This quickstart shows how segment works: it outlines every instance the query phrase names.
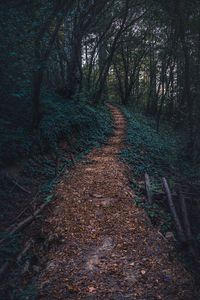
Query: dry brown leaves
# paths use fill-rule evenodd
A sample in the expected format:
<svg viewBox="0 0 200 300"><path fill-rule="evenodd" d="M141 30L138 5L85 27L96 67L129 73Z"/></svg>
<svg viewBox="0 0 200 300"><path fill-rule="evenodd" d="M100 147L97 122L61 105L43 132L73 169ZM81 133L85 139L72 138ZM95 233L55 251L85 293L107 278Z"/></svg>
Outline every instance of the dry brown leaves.
<svg viewBox="0 0 200 300"><path fill-rule="evenodd" d="M87 161L83 161L74 168L69 176L64 177L56 192L57 202L54 211L46 220L42 231L48 238L56 241L45 255L48 263L38 279L38 285L40 292L39 299L51 300L56 299L166 299L193 299L190 293L192 284L191 278L177 260L173 252L173 247L160 237L155 230L148 226L144 212L134 206L133 201L134 193L129 187L126 168L119 160L117 155L123 146L125 123L123 116L117 108L111 107L116 128L113 136L104 147L95 150L87 157Z"/></svg>

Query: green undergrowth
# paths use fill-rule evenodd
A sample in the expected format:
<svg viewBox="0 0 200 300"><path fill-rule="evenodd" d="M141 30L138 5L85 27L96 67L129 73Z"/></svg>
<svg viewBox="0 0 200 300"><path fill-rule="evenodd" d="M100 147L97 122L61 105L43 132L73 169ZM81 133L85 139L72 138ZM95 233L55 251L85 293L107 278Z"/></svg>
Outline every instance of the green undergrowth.
<svg viewBox="0 0 200 300"><path fill-rule="evenodd" d="M72 161L71 157L67 152L71 153L76 161L81 159L93 149L101 146L112 132L112 122L110 113L106 107L102 106L96 107L92 107L86 104L76 103L72 101L59 100L59 105L50 99L44 106L46 112L45 116L40 124L39 133L37 137L36 147L34 156L25 163L23 173L30 178L35 178L39 177L41 180L40 191L45 195L52 191L57 181L57 175L63 171L61 170L69 170L73 165L74 161ZM64 146L66 150L63 151L61 145L59 146L59 142L65 142ZM55 159L56 155L59 161L57 172ZM45 153L54 153L54 159Z"/></svg>
<svg viewBox="0 0 200 300"><path fill-rule="evenodd" d="M121 157L131 166L135 176L140 177L146 172L151 176L156 177L169 176L171 179L179 177L188 182L200 182L200 165L196 164L195 165L189 160L187 150L186 152L188 136L184 129L175 129L166 121L161 124L159 132L157 132L155 120L129 109L124 108L122 109L127 120L127 129L126 140L128 147L121 153Z"/></svg>
<svg viewBox="0 0 200 300"><path fill-rule="evenodd" d="M170 175L171 176L178 171L179 162L180 158L179 156L181 152L180 144L181 138L180 134L175 134L170 126L163 127L159 133L156 131L154 122L140 114L131 111L126 109L122 109L127 120L127 132L126 141L128 146L121 154L122 159L126 161L131 166L135 176L143 176L146 171L150 176L158 177Z"/></svg>
<svg viewBox="0 0 200 300"><path fill-rule="evenodd" d="M196 165L195 168L188 159L185 151L187 142L187 136L183 131L174 129L168 124L163 122L159 132L156 131L155 121L141 114L133 112L130 109L122 108L125 117L127 121L126 140L126 147L121 153L121 159L130 166L131 171L130 184L136 195L134 199L135 204L145 210L153 225L159 228L160 232L165 235L169 231L175 231L174 223L166 198L162 183L162 176L167 179L172 195L176 209L182 223L183 223L180 207L179 192L177 183L181 182L182 185L187 187L189 192L193 192L195 196L191 196L190 198L186 198L188 214L190 220L193 237L193 242L200 254L199 231L199 214L198 195L197 191L199 178L199 169ZM196 277L196 272L194 266L194 259L189 250L186 249L181 252L181 256L187 266ZM146 190L144 182L145 173L148 173L150 178L150 192L152 200L152 204L148 204Z"/></svg>
<svg viewBox="0 0 200 300"><path fill-rule="evenodd" d="M121 159L129 165L132 173L131 180L131 184L137 196L134 201L136 205L144 208L154 225L160 226L162 232L164 233L170 230L172 226L172 218L165 204L163 205L162 201L156 201L151 205L144 201L144 195L146 194L144 184L144 174L149 173L151 185L151 197L153 198L162 193L163 193L162 182L162 177L166 177L172 190L180 170L179 171L181 156L181 148L183 144L181 141L183 138L179 132L175 133L171 127L167 124L162 126L159 133L156 130L155 125L155 121L141 114L133 112L131 109L122 108L123 112L127 121L126 140L127 147L121 152Z"/></svg>
<svg viewBox="0 0 200 300"><path fill-rule="evenodd" d="M20 99L21 106L21 110L17 109L16 114L14 112L11 117L8 111L8 116L2 116L0 119L0 162L1 167L14 164L14 163L38 154L41 154L52 151L56 153L58 149L58 141L65 140L70 144L77 148L83 148L83 151L89 151L91 147L99 145L111 131L110 118L109 114L104 107L97 107L95 108L83 103L64 99L54 94L47 94L43 96L42 105L41 121L38 130L33 134L31 133L30 126L30 121L31 117L29 108L31 103L25 103L24 98ZM15 106L19 105L18 101Z"/></svg>
<svg viewBox="0 0 200 300"><path fill-rule="evenodd" d="M76 161L81 159L94 148L101 146L105 142L112 132L112 119L109 110L104 106L93 107L80 102L66 100L56 95L46 95L42 101L42 117L39 128L33 135L24 125L26 122L19 122L18 127L10 126L10 123L3 121L3 128L0 133L1 137L0 147L1 153L0 160L2 166L7 167L8 163L14 163L22 160L23 168L20 172L21 186L31 188L33 182L37 184L37 191L38 207L43 202L52 202L54 199L54 188L61 178L63 173L68 171L72 167L74 163L69 153L73 154L73 159ZM16 186L7 177L2 175L0 178L0 223L7 224L6 227L12 223L12 219L17 215L30 203L30 209L32 198L18 188L16 191ZM0 246L0 267L5 261L14 262L17 255L21 250L21 240L24 240L24 235L16 234L11 236L5 232L0 232L0 239L5 239L5 243ZM15 295L17 295L16 275L11 279L12 291L16 288ZM12 299L28 299L22 297L21 291L19 296ZM58 168L56 165L56 156L59 161ZM64 141L66 146L61 146ZM20 268L23 270L23 263ZM63 150L62 147L68 147Z"/></svg>
<svg viewBox="0 0 200 300"><path fill-rule="evenodd" d="M57 182L58 176L60 177L61 173L71 167L75 161L79 160L92 150L94 147L98 147L105 142L112 131L112 125L111 116L107 108L103 106L93 107L73 101L67 101L55 95L50 95L43 99L43 116L38 131L33 135L28 134L28 130L25 130L21 127L7 135L5 130L1 132L1 140L0 144L1 150L1 162L6 167L6 158L10 158L9 162L19 162L24 158L20 172L21 184L26 187L27 186L31 188L33 182L38 182L39 187L37 187L38 192L41 193L44 199L49 195ZM22 199L18 204L19 199L24 198L24 193L21 189L16 190L15 182L9 177L7 177L7 172L2 172L0 179L0 205L1 211L0 216L0 220L4 225L4 221L11 219L10 213L17 207L21 208ZM8 204L10 208L8 212L7 208ZM19 135L19 132L24 133Z"/></svg>

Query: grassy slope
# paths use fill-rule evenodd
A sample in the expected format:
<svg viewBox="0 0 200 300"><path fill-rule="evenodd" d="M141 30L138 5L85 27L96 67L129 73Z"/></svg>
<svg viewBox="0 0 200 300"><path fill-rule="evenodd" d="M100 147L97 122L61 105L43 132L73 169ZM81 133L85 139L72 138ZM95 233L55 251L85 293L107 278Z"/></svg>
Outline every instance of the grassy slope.
<svg viewBox="0 0 200 300"><path fill-rule="evenodd" d="M75 147L79 148L83 147L84 152L91 148L92 146L96 146L104 140L111 130L110 117L106 109L101 107L97 108L93 108L85 104L79 104L78 102L66 100L56 95L49 94L44 96L42 103L42 112L43 116L40 125L39 129L33 136L30 132L29 125L27 122L31 118L30 111L30 103L21 102L21 111L18 107L11 117L6 115L0 119L1 128L0 131L0 163L1 167L18 162L22 159L30 157L37 154L41 154L47 151L51 151L56 152L58 148L58 141L63 140L72 141L72 137L75 137L76 141ZM27 115L25 112L27 108Z"/></svg>
<svg viewBox="0 0 200 300"><path fill-rule="evenodd" d="M43 104L43 110L45 113L40 125L38 132L34 136L29 134L28 130L20 126L15 130L11 128L4 122L5 130L1 132L1 165L6 166L8 157L12 163L24 159L18 178L22 186L33 192L29 195L21 190L16 188L12 182L2 173L0 177L0 217L1 229L7 228L20 213L27 204L32 202L34 196L37 192L38 206L44 201L51 201L53 194L53 189L57 182L55 175L55 161L51 156L45 155L49 152L58 153L60 159L59 172L64 168L69 169L73 164L70 157L66 152L59 149L59 139L70 142L70 149L73 152L75 160L79 160L93 148L99 146L104 143L112 131L112 125L111 116L107 108L103 107L92 107L85 104L80 104L73 101L67 101L57 96L53 95L44 99ZM18 234L11 239L2 231L0 234L0 238L8 237L8 242L4 244L0 248L0 266L6 260L14 259L15 255L20 251L21 245L20 240L25 238ZM27 210L16 223L28 216L31 213Z"/></svg>
<svg viewBox="0 0 200 300"><path fill-rule="evenodd" d="M126 137L129 147L122 152L122 158L132 166L133 171L135 176L143 176L145 172L154 177L169 176L172 178L181 173L182 176L192 176L192 172L189 173L189 165L183 154L184 153L183 149L185 145L186 138L183 133L177 131L175 132L169 125L165 124L162 126L158 134L155 128L155 122L151 119L127 109L122 109L128 121L127 130L127 137Z"/></svg>
<svg viewBox="0 0 200 300"><path fill-rule="evenodd" d="M53 185L55 174L56 163L54 155L58 155L60 163L58 173L62 170L64 166L69 169L73 163L71 157L67 154L66 150L72 152L75 159L77 160L81 158L86 154L91 151L92 148L100 146L107 138L112 131L112 125L111 116L107 108L103 107L94 107L84 104L77 103L73 101L67 101L55 95L49 95L44 98L42 107L44 114L39 129L35 135L31 135L28 129L22 125L26 124L20 121L15 128L10 127L7 122L4 122L4 126L0 134L0 161L3 171L0 176L0 207L2 208L0 216L0 221L4 223L5 219L9 220L8 214L18 201L14 196L17 196L16 193L9 192L13 185L7 177L8 164L11 164L11 168L15 168L19 169L18 165L20 165L20 170L19 179L22 185L32 188L32 180L37 181L40 186L38 190L49 191ZM59 141L67 141L67 149L60 149ZM7 208L9 205L9 211Z"/></svg>
<svg viewBox="0 0 200 300"><path fill-rule="evenodd" d="M161 231L166 232L171 228L171 217L168 211L163 210L162 204L156 202L152 205L146 204L144 200L144 186L143 184L145 171L149 174L151 179L151 192L153 196L162 191L162 178L163 176L167 177L170 183L172 184L178 170L178 156L180 149L178 148L180 136L172 134L172 129L168 127L162 128L161 133L156 133L154 121L140 114L134 112L126 108L123 108L123 112L127 120L127 124L126 141L128 146L121 153L121 159L130 166L132 173L131 183L136 195L135 201L136 205L143 207L151 219L153 224L161 226Z"/></svg>
<svg viewBox="0 0 200 300"><path fill-rule="evenodd" d="M38 189L48 193L52 188L54 183L56 163L55 156L57 154L60 160L58 172L62 170L63 166L70 168L73 163L70 156L60 148L59 141L66 141L69 146L67 150L73 153L75 160L79 159L89 152L93 147L97 147L103 143L111 132L112 128L111 116L106 107L93 108L85 104L80 104L73 101L67 101L55 95L47 95L43 100L42 108L43 110L43 117L38 131L32 136L25 125L26 121L23 122L23 116L26 120L26 115L22 116L21 121L15 123L19 115L17 110L17 114L12 116L12 126L10 126L11 122L5 122L0 133L0 165L3 170L0 175L0 207L1 209L0 220L4 225L4 220L12 219L12 212L10 218L9 215L18 205L18 201L22 202L19 198L17 193L7 192L13 189L13 184L6 176L9 164L10 164L12 169L20 169L19 181L24 186L32 189L32 181L38 181ZM10 175L14 178L16 174ZM22 197L25 195L18 195Z"/></svg>
<svg viewBox="0 0 200 300"><path fill-rule="evenodd" d="M184 154L184 149L187 139L184 132L175 131L167 124L163 125L159 133L156 132L154 121L140 114L134 113L133 111L124 108L123 111L127 121L127 132L126 139L128 147L122 151L121 156L122 160L126 162L131 167L132 173L132 179L131 183L136 193L135 204L144 208L149 216L153 224L159 227L164 234L168 231L174 230L172 218L165 198L159 196L162 191L162 176L167 178L172 191L176 191L176 185L177 179L181 179L184 184L191 186L198 186L200 176L198 166L194 166L189 162ZM199 192L192 198L187 198L187 205L194 241L200 253L199 210ZM146 204L146 193L144 189L144 173L146 172L150 175L151 183L151 190L154 201L153 205ZM190 261L190 256L187 252L183 254L186 258L187 266L194 272L194 263ZM174 199L178 213L180 214L179 202L178 197Z"/></svg>

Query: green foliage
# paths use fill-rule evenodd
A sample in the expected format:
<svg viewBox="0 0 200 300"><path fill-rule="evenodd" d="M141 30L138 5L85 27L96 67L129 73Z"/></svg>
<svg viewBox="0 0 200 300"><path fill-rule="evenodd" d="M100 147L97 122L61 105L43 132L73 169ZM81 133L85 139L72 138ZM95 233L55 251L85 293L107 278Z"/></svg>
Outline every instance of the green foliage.
<svg viewBox="0 0 200 300"><path fill-rule="evenodd" d="M71 149L71 150L75 150L80 153L83 152L85 153L91 150L94 146L99 146L111 132L111 120L108 112L102 107L95 108L88 105L67 100L67 101L57 96L46 96L43 102L43 112L44 116L40 124L39 131L39 143L43 151L52 150L55 152L58 150L58 141L66 141Z"/></svg>
<svg viewBox="0 0 200 300"><path fill-rule="evenodd" d="M64 157L63 153L60 149L59 142L66 142L69 147L67 151L73 152L75 160L81 159L86 154L94 147L100 146L106 139L112 130L111 116L105 107L92 107L86 104L65 100L55 94L43 94L42 103L42 116L38 131L31 135L29 131L26 127L26 123L23 119L16 130L11 125L11 123L3 119L0 120L2 125L0 133L1 138L0 146L1 154L0 158L1 164L5 166L9 163L19 162L22 158L27 158L24 163L23 173L30 182L34 178L40 182L39 191L40 198L45 202L50 203L53 199L52 191L56 183L55 170L56 165L54 159L49 159L47 154L57 154L60 162L58 173L64 168L69 168L72 164L70 157ZM12 261L20 251L20 247L21 235L10 236L5 233L1 233L0 239L5 238L5 242L0 249L1 265L6 261ZM7 192L11 190L10 183L6 178L0 176L1 196L0 207L3 211L0 215L0 220L5 221L8 209L13 210L12 200L9 208L9 203L8 198L13 195ZM26 290L20 290L16 288L12 295L13 299L35 299L35 289L31 287ZM24 107L28 107L28 100L27 103L23 103Z"/></svg>
<svg viewBox="0 0 200 300"><path fill-rule="evenodd" d="M127 131L126 140L129 146L121 152L121 158L130 165L133 175L133 187L137 194L137 197L133 200L137 206L144 209L154 225L160 226L160 230L164 233L172 229L172 220L171 216L165 208L163 203L154 203L151 205L143 201L143 197L141 197L141 191L137 181L135 178L144 178L144 173L147 172L151 178L151 193L152 197L162 191L162 186L161 177L169 175L170 178L169 183L173 187L174 177L178 169L180 159L179 155L180 151L180 135L173 133L172 129L168 126L164 126L159 134L155 129L155 123L150 119L126 109L124 109L124 113L127 119Z"/></svg>
<svg viewBox="0 0 200 300"><path fill-rule="evenodd" d="M157 133L151 120L144 117L143 116L124 109L124 113L128 121L127 131L127 135L126 139L129 146L121 153L122 158L129 163L132 167L133 171L136 176L143 176L145 172L153 176L161 176L165 175L169 172L173 173L176 169L178 162L178 156L180 152L179 143L180 137L173 134L171 129L167 128L160 133Z"/></svg>
<svg viewBox="0 0 200 300"><path fill-rule="evenodd" d="M160 204L154 203L151 205L145 202L144 202L142 198L138 196L137 195L134 199L134 202L137 207L143 208L149 217L153 225L158 226L159 224L161 232L165 233L170 230L171 230L172 226L172 218L170 214L163 210L163 209Z"/></svg>
<svg viewBox="0 0 200 300"><path fill-rule="evenodd" d="M58 143L61 141L65 141L78 150L83 149L87 145L88 149L84 149L85 152L94 146L98 146L106 137L111 131L110 117L106 109L101 107L95 108L91 107L88 105L63 99L55 94L47 94L43 96L42 107L42 118L37 132L32 136L27 128L25 120L18 124L19 128L14 128L8 120L0 119L1 126L0 133L0 162L2 165L11 164L24 158L48 152L52 152L57 153L58 149ZM23 106L28 108L28 102ZM16 116L17 119L18 112Z"/></svg>
<svg viewBox="0 0 200 300"><path fill-rule="evenodd" d="M48 195L45 199L45 203L51 203L53 200L54 196L52 195Z"/></svg>
<svg viewBox="0 0 200 300"><path fill-rule="evenodd" d="M173 185L174 177L175 179L180 173L182 178L192 182L198 182L200 178L200 168L199 163L195 162L195 163L190 160L186 152L188 140L186 131L182 129L173 129L168 122L163 122L163 123L158 134L155 128L155 121L152 119L141 114L134 112L130 109L123 109L128 122L127 127L127 133L126 140L129 146L129 147L122 151L121 156L131 166L135 176L143 176L146 171L151 176L156 177L169 176L170 185ZM154 185L159 184L155 180Z"/></svg>

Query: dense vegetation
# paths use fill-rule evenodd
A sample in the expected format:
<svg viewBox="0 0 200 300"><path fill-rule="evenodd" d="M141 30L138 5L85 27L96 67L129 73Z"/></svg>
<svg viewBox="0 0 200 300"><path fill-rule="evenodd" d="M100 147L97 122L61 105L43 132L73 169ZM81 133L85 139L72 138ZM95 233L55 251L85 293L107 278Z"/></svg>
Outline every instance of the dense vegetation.
<svg viewBox="0 0 200 300"><path fill-rule="evenodd" d="M58 165L58 159L62 160L64 142L67 153L77 158L104 142L112 129L110 116L104 105L107 101L122 105L128 122L127 137L128 148L123 151L122 156L132 167L133 177L142 179L146 171L153 179L156 188L161 177L167 177L171 183L172 190L177 181L188 185L191 196L190 203L198 197L200 177L200 25L200 4L198 0L159 0L47 0L9 0L0 3L0 119L0 133L1 201L2 212L0 218L4 228L12 222L12 211L20 212L21 204L19 196L15 199L10 191L10 185L17 178L7 176L7 172L18 164L23 164L22 175L37 179L47 186L62 169L63 165ZM197 220L199 209L199 198L191 211L191 219ZM72 164L69 157L62 161L66 167ZM199 239L199 231L194 230L195 242Z"/></svg>
<svg viewBox="0 0 200 300"><path fill-rule="evenodd" d="M199 1L166 1L123 1L47 1L10 1L1 5L1 109L3 113L1 117L1 126L4 132L8 129L8 136L15 141L18 134L20 141L26 129L32 132L38 129L44 121L46 112L44 108L45 90L50 93L55 91L66 99L73 99L77 102L84 101L91 104L102 103L109 98L119 100L122 104L137 107L148 115L152 115L157 120L157 130L159 130L160 121L164 118L177 127L182 127L188 134L188 142L185 148L186 153L191 161L199 163L199 92L200 88L199 79L200 66L199 19ZM28 144L22 152L27 152ZM16 132L12 137L12 128Z"/></svg>

